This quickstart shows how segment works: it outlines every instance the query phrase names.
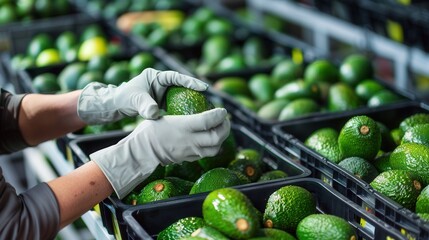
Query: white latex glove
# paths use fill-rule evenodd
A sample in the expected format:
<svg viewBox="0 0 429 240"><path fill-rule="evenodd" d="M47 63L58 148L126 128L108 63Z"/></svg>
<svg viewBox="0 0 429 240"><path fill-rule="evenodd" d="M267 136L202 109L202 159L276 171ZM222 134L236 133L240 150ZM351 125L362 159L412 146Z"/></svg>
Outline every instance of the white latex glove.
<svg viewBox="0 0 429 240"><path fill-rule="evenodd" d="M155 119L159 117L159 109L158 105L161 101L167 88L172 85L181 86L199 91L203 91L207 89L208 85L202 81L189 76L184 75L174 71L159 71L151 68L147 68L140 74L129 81L118 86L111 85L107 85L100 83L93 83L89 84L85 87L80 95L78 102L78 114L81 119L88 124L99 124L111 122L119 120L125 116L136 116L139 114L145 119Z"/></svg>
<svg viewBox="0 0 429 240"><path fill-rule="evenodd" d="M230 121L226 118L227 114L226 109L220 108L216 108L202 113L191 115L178 115L164 116L156 120L145 120L137 126L135 130L115 145L98 151L90 155L90 159L96 163L101 169L113 187L119 198L123 198L154 171L158 164L165 165L173 163L180 163L184 161L192 161L200 159L204 157L215 156L218 152L223 142L228 136L230 129Z"/></svg>

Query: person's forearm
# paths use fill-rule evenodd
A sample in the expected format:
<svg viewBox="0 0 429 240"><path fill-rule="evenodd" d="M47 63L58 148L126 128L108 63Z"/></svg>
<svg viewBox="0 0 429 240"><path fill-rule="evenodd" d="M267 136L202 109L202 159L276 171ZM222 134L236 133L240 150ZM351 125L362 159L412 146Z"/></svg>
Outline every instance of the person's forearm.
<svg viewBox="0 0 429 240"><path fill-rule="evenodd" d="M29 145L36 145L42 142L59 137L67 133L75 131L86 125L77 115L77 102L81 91L75 91L66 94L52 95L30 94L24 97L22 101L19 117L19 125L23 136Z"/></svg>
<svg viewBox="0 0 429 240"><path fill-rule="evenodd" d="M51 181L48 184L56 196L60 210L60 226L61 228L71 223L98 203L113 193L113 188L99 167L93 162L91 161L78 168L69 174Z"/></svg>

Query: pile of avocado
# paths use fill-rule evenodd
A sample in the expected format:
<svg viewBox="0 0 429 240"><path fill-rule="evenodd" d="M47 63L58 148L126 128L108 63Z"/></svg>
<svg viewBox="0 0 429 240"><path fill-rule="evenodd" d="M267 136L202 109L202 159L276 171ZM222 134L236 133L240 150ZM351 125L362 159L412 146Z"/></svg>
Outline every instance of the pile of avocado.
<svg viewBox="0 0 429 240"><path fill-rule="evenodd" d="M37 93L48 93L67 92L83 88L88 84L92 82L98 82L108 84L112 84L117 86L124 82L126 82L139 74L146 68L155 67L162 70L164 67L154 58L152 54L145 52L141 52L136 54L129 59L116 60L110 56L102 55L97 55L93 57L87 62L76 62L66 65L57 75L51 72L42 73L33 78L32 85Z"/></svg>
<svg viewBox="0 0 429 240"><path fill-rule="evenodd" d="M221 188L210 192L202 203L202 217L195 216L182 218L168 226L158 234L157 240L183 240L214 239L218 240L237 239L280 239L284 240L305 239L356 239L355 228L344 219L334 215L317 213L316 208L316 201L311 192L301 186L288 185L275 190L268 198L264 211L260 212L246 195L236 189L230 188Z"/></svg>
<svg viewBox="0 0 429 240"><path fill-rule="evenodd" d="M25 53L16 53L11 60L11 67L15 70L26 69L32 67L43 67L50 66L62 63L67 63L79 61L87 61L94 56L104 55L113 56L119 55L120 51L120 46L117 42L109 40L107 34L100 24L91 24L84 28L81 32L76 32L68 30L56 35L45 33L39 33L32 37L31 41L29 42Z"/></svg>
<svg viewBox="0 0 429 240"><path fill-rule="evenodd" d="M221 188L257 182L267 181L277 179L284 178L288 176L284 171L270 169L263 160L261 155L257 150L250 148L238 148L232 132L228 137L223 143L219 152L216 156L203 158L194 162L184 162L180 164L171 164L164 166L158 166L156 170L141 184L130 194L125 198L124 202L128 204L142 204L177 196L206 192ZM194 90L176 86L173 86L168 88L165 98L166 106L166 113L170 115L188 115L202 112L213 108L213 104L209 100L203 93Z"/></svg>
<svg viewBox="0 0 429 240"><path fill-rule="evenodd" d="M217 79L214 84L214 88L230 95L245 108L253 112L258 117L264 120L281 121L302 117L319 112L334 112L350 110L365 106L373 107L396 102L402 100L402 97L388 89L374 79L373 67L371 62L366 56L359 54L352 54L343 60L338 69L330 60L322 59L311 62L305 67L289 59L283 60L277 63L270 73L261 73L255 74L249 78L233 76Z"/></svg>
<svg viewBox="0 0 429 240"><path fill-rule="evenodd" d="M271 43L268 47L260 37L256 36L246 37L242 40L237 36L232 22L226 18L217 15L210 9L206 7L200 7L186 16L182 24L173 29L169 29L156 22L142 22L134 24L130 32L144 39L146 43L152 46L161 46L167 49L170 54L174 56L188 67L199 76L204 76L211 73L222 73L243 70L250 68L265 66L271 66L278 60L281 53L273 53L273 51L267 49L274 49L276 44Z"/></svg>
<svg viewBox="0 0 429 240"><path fill-rule="evenodd" d="M223 17L216 16L212 10L206 7L200 7L189 13L188 14L180 25L168 27L156 21L138 22L134 24L131 29L131 33L137 36L143 37L150 46L161 46L169 48L174 47L178 49L182 47L186 47L199 45L211 36L220 34L229 36L233 34L234 27L230 21ZM182 12L183 16L186 12Z"/></svg>
<svg viewBox="0 0 429 240"><path fill-rule="evenodd" d="M32 21L30 20L45 18L57 16L64 15L71 12L70 3L66 0L18 0L12 1L8 0L0 1L0 25L14 22L23 21Z"/></svg>
<svg viewBox="0 0 429 240"><path fill-rule="evenodd" d="M244 40L240 40L236 38L223 34L216 34L204 41L201 47L201 57L189 61L185 61L187 66L194 70L195 73L200 76L210 76L210 74L226 74L231 73L244 72L248 69L258 69L271 67L282 59L283 59L285 54L280 51L275 51L279 47L273 42L268 43L258 36L250 35Z"/></svg>
<svg viewBox="0 0 429 240"><path fill-rule="evenodd" d="M244 148L227 154L222 150L217 156L210 158L204 158L194 162L185 162L181 164L171 164L164 167L158 166L154 172L141 184L132 191L123 201L127 204L135 205L149 203L154 201L163 200L173 197L194 194L211 191L216 189L235 186L257 182L269 181L288 177L287 173L281 170L270 170L262 160L258 151L248 148ZM229 160L219 162L224 159ZM235 154L231 156L224 155ZM227 141L224 145L228 145Z"/></svg>
<svg viewBox="0 0 429 240"><path fill-rule="evenodd" d="M333 128L322 128L315 131L306 138L305 145L359 178L369 183L371 187L408 209L417 212L424 219L428 219L429 209L429 187L425 187L429 184L429 113L415 113L403 119L397 128L390 130L382 123L364 115L352 117L344 124L339 132Z"/></svg>

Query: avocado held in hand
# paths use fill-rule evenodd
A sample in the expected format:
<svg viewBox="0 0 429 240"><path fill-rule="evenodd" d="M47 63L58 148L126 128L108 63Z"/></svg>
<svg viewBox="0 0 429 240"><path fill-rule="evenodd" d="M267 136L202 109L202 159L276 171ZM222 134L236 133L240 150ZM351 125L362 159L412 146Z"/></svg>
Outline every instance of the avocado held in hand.
<svg viewBox="0 0 429 240"><path fill-rule="evenodd" d="M203 93L190 89L184 87L174 86L170 86L167 91L165 101L166 99L166 110L169 115L189 115L203 112L214 108L213 104L209 101Z"/></svg>
<svg viewBox="0 0 429 240"><path fill-rule="evenodd" d="M167 114L172 115L187 115L199 113L215 108L210 100L201 92L200 92L183 87L173 86L168 88L165 99L166 104L166 108ZM204 171L219 167L227 167L230 162L234 159L236 152L236 145L235 140L231 132L228 137L223 143L219 152L216 156L203 158L199 160L199 164L200 164Z"/></svg>

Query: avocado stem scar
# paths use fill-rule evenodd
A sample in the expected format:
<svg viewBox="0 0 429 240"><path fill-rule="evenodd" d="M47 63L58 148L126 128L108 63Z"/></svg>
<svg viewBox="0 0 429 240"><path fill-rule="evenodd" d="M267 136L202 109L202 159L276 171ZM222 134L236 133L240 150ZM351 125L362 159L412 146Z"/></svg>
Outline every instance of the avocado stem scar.
<svg viewBox="0 0 429 240"><path fill-rule="evenodd" d="M413 184L416 190L421 190L421 183L419 181L415 180L414 179Z"/></svg>
<svg viewBox="0 0 429 240"><path fill-rule="evenodd" d="M248 230L249 228L249 224L247 220L242 218L241 218L236 221L236 226L239 231L243 232Z"/></svg>
<svg viewBox="0 0 429 240"><path fill-rule="evenodd" d="M268 219L270 220L268 220L265 222L265 226L268 228L273 228L273 224L272 220Z"/></svg>
<svg viewBox="0 0 429 240"><path fill-rule="evenodd" d="M370 132L370 128L368 126L364 125L362 127L361 125L360 132L361 134L366 135Z"/></svg>
<svg viewBox="0 0 429 240"><path fill-rule="evenodd" d="M164 188L164 184L160 183L159 183L154 186L154 190L157 192L161 192Z"/></svg>
<svg viewBox="0 0 429 240"><path fill-rule="evenodd" d="M247 176L253 176L255 173L255 169L253 167L249 166L247 167L246 168L246 172Z"/></svg>

